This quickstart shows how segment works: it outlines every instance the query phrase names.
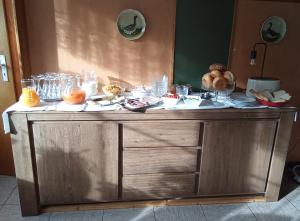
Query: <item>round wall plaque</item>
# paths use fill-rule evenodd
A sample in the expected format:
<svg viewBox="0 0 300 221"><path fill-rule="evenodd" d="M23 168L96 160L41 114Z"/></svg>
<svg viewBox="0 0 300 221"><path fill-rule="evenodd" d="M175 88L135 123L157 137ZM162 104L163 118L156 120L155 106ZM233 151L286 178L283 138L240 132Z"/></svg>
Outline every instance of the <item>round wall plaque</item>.
<svg viewBox="0 0 300 221"><path fill-rule="evenodd" d="M261 29L261 39L267 43L277 43L281 41L284 37L286 33L287 28L285 20L282 18L277 16L274 16L267 18L264 22Z"/></svg>
<svg viewBox="0 0 300 221"><path fill-rule="evenodd" d="M126 9L119 14L117 21L117 26L119 31L122 36L129 40L134 40L138 39L142 37L145 31L146 27L146 22L144 17L139 11L131 9Z"/></svg>

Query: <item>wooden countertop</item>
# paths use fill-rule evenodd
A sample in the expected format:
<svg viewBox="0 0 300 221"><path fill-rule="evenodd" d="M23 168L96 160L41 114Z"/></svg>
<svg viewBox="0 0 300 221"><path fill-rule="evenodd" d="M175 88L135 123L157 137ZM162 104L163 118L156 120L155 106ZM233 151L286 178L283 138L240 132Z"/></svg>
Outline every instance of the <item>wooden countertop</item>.
<svg viewBox="0 0 300 221"><path fill-rule="evenodd" d="M237 109L233 108L221 109L190 110L148 110L144 113L128 111L128 110L109 111L93 112L64 112L52 111L22 112L14 112L11 114L26 114L29 121L57 120L61 121L64 120L109 120L163 120L192 119L190 120L199 119L203 120L214 119L228 119L251 118L257 119L260 118L279 118L281 113L286 112L296 112L298 108L292 107L283 107L285 108L247 109Z"/></svg>

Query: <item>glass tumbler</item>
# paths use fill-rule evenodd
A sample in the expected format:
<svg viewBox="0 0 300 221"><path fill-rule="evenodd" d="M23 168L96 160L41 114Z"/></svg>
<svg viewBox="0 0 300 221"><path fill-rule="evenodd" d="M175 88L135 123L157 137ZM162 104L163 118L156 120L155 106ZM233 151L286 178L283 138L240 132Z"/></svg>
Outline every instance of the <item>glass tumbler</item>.
<svg viewBox="0 0 300 221"><path fill-rule="evenodd" d="M176 85L176 93L178 96L183 98L187 96L189 91L189 87L184 85Z"/></svg>

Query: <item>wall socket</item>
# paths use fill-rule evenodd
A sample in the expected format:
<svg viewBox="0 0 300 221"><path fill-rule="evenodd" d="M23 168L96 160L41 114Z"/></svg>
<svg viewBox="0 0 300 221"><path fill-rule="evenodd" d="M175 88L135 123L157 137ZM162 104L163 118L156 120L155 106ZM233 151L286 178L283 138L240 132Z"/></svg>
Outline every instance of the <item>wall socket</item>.
<svg viewBox="0 0 300 221"><path fill-rule="evenodd" d="M2 76L2 80L7 82L8 80L7 66L6 63L5 55L0 55L0 60L1 70Z"/></svg>

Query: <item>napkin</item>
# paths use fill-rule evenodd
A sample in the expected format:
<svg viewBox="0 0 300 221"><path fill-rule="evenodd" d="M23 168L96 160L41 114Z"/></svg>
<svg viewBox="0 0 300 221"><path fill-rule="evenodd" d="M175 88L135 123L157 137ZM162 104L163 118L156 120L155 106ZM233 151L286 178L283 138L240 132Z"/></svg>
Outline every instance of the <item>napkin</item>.
<svg viewBox="0 0 300 221"><path fill-rule="evenodd" d="M22 111L26 112L39 111L43 111L47 109L48 107L48 103L42 101L39 107L27 107L23 106L20 102L18 102L16 103L5 110L2 114L2 119L3 123L4 133L7 134L11 132L11 129L9 117L9 113L17 111L23 112Z"/></svg>
<svg viewBox="0 0 300 221"><path fill-rule="evenodd" d="M84 110L84 111L88 112L105 111L109 111L118 110L122 109L122 106L118 104L108 105L104 106L96 104L88 104Z"/></svg>
<svg viewBox="0 0 300 221"><path fill-rule="evenodd" d="M84 111L85 108L87 104L86 103L82 104L74 105L68 104L64 102L58 102L60 103L56 104L55 109L56 111L73 112L77 112Z"/></svg>

